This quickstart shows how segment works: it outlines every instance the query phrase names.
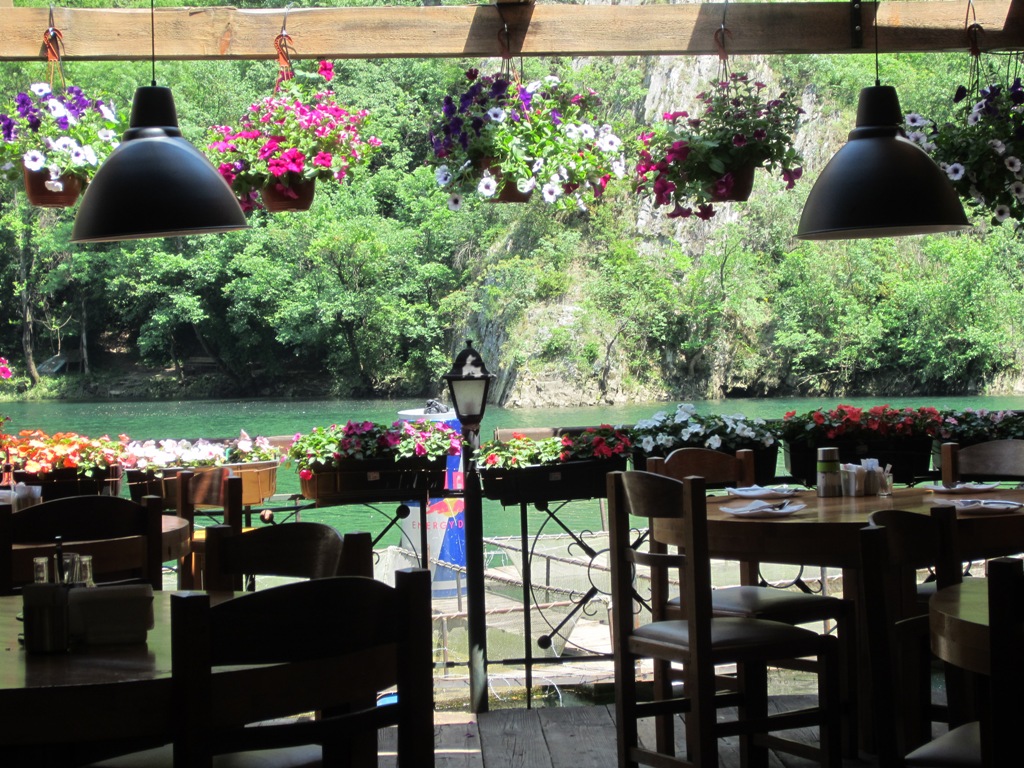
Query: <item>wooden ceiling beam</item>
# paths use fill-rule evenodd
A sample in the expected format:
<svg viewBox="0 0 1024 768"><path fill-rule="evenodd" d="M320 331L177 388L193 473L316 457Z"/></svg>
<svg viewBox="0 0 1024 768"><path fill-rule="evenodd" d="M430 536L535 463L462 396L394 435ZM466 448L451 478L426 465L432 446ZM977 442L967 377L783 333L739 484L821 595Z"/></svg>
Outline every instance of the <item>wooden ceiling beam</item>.
<svg viewBox="0 0 1024 768"><path fill-rule="evenodd" d="M509 24L513 54L526 56L647 55L716 55L713 35L722 23L726 3L667 5L540 5L504 2L500 10ZM434 6L291 9L286 22L299 58L492 57L500 56L498 37L504 27L495 6ZM850 2L729 3L726 18L730 54L863 53L873 51L874 3L862 5L864 48L853 44ZM161 60L218 59L269 59L275 57L272 42L281 27L284 11L207 7L156 9L156 57ZM67 60L142 60L150 58L150 9L94 9L54 7L54 24L62 32ZM965 6L962 0L909 0L878 4L878 47L881 52L933 52L967 50L964 22ZM6 8L0 15L0 61L43 59L42 36L49 23L47 8ZM1024 0L974 0L978 23L982 25L981 45L988 50L1024 49Z"/></svg>

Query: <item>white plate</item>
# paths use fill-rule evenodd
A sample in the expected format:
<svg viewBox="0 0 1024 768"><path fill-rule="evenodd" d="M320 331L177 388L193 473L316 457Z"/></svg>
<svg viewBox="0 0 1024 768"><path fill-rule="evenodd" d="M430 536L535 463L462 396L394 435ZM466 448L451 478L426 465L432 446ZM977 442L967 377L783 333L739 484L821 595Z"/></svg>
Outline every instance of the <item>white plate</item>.
<svg viewBox="0 0 1024 768"><path fill-rule="evenodd" d="M958 511L968 514L982 515L989 514L998 514L1016 511L1023 507L1022 503L1010 501L970 499L971 500L958 500L952 503Z"/></svg>
<svg viewBox="0 0 1024 768"><path fill-rule="evenodd" d="M737 488L727 488L727 493L731 496L737 496L742 498L755 499L779 499L788 498L794 495L796 491L790 488L768 488L754 485L756 486Z"/></svg>
<svg viewBox="0 0 1024 768"><path fill-rule="evenodd" d="M758 518L783 517L805 508L806 504L796 503L790 503L781 509L765 502L756 501L742 506L732 506L722 505L721 510L732 516Z"/></svg>
<svg viewBox="0 0 1024 768"><path fill-rule="evenodd" d="M999 483L960 483L953 487L947 487L940 485L928 484L920 486L923 488L937 493L950 494L958 494L990 491L998 487Z"/></svg>

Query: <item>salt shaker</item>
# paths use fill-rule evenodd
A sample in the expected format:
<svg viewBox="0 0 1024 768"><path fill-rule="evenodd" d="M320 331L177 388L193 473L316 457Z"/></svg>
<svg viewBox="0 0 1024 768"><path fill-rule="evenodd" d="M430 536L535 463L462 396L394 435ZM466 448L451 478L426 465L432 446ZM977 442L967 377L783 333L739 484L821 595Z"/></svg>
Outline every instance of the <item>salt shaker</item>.
<svg viewBox="0 0 1024 768"><path fill-rule="evenodd" d="M840 472L839 451L837 447L825 447L817 449L817 497L837 497L842 495L842 489Z"/></svg>

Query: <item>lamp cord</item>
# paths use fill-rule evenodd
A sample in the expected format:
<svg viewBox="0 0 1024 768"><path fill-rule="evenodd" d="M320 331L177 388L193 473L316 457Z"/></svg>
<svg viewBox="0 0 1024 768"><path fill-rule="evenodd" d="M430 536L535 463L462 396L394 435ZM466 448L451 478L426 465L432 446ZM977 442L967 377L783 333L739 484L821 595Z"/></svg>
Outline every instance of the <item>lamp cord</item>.
<svg viewBox="0 0 1024 768"><path fill-rule="evenodd" d="M880 86L879 69L879 46L878 23L878 0L874 1L875 11L873 19L873 25L875 48L875 71L876 75L875 82L876 87Z"/></svg>
<svg viewBox="0 0 1024 768"><path fill-rule="evenodd" d="M150 0L150 62L152 73L152 81L150 84L156 87L157 83L157 0Z"/></svg>

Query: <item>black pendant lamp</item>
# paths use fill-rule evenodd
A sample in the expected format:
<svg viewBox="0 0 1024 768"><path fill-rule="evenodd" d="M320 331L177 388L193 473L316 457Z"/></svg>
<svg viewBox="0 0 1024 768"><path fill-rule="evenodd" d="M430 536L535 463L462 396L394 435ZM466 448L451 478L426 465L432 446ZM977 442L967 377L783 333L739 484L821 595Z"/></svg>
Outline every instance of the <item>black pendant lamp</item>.
<svg viewBox="0 0 1024 768"><path fill-rule="evenodd" d="M246 219L230 187L206 157L181 136L171 89L155 85L155 29L154 4L151 0L151 33L153 37L153 85L139 87L135 93L129 125L120 144L98 170L81 201L70 241L77 243L165 237L223 232L247 228Z"/></svg>
<svg viewBox="0 0 1024 768"><path fill-rule="evenodd" d="M880 85L878 78L878 42L876 1L875 36L876 85L860 92L855 130L848 135L848 142L834 155L816 181L805 204L796 237L808 240L826 240L885 237L943 233L970 227L959 197L946 175L926 152L906 137L903 128L903 118L895 88Z"/></svg>

